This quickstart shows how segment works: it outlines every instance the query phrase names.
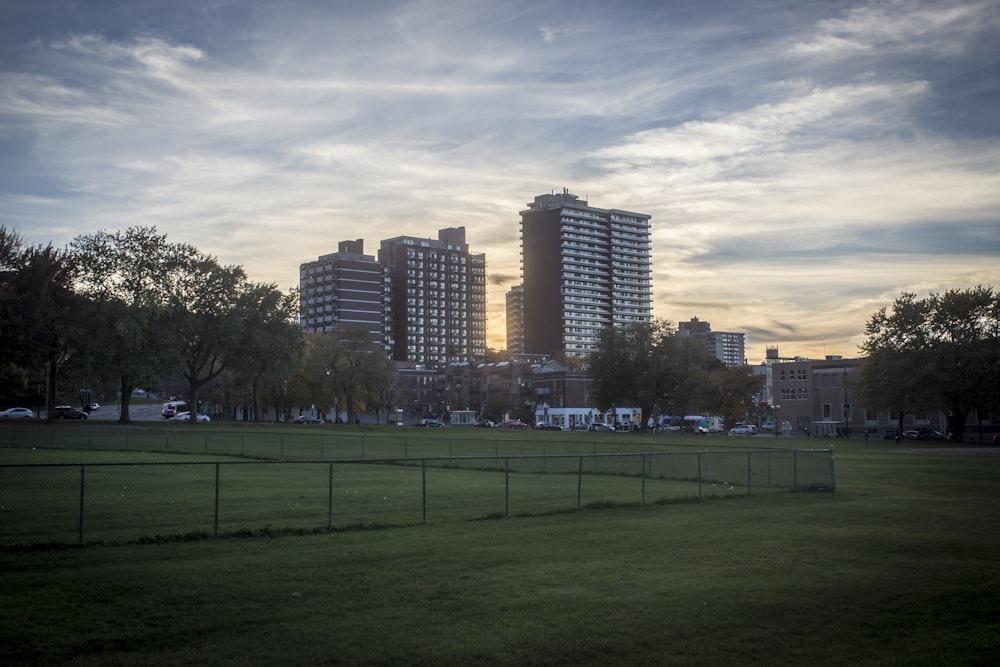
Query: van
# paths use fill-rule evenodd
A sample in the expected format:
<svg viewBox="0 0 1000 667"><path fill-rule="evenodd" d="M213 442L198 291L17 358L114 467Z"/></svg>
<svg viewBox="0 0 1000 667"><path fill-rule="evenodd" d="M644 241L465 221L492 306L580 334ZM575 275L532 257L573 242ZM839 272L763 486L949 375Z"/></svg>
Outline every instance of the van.
<svg viewBox="0 0 1000 667"><path fill-rule="evenodd" d="M165 402L162 407L161 414L165 419L171 419L179 413L182 412L189 411L189 408L187 404L183 402L172 402Z"/></svg>

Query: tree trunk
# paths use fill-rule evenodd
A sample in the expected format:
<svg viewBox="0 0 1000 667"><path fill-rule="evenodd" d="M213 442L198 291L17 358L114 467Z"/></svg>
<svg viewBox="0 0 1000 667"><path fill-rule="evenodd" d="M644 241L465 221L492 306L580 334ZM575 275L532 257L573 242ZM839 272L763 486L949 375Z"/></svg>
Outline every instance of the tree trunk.
<svg viewBox="0 0 1000 667"><path fill-rule="evenodd" d="M129 408L132 390L128 376L124 375L120 379L120 386L121 398L119 423L126 424L130 423L130 419Z"/></svg>

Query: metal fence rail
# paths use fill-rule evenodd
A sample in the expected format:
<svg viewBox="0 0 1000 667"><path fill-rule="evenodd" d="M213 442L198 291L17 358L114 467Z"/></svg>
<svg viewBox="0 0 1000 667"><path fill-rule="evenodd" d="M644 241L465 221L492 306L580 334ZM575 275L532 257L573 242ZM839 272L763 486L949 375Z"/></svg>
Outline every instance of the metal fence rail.
<svg viewBox="0 0 1000 667"><path fill-rule="evenodd" d="M107 542L291 530L328 530L360 526L403 525L565 511L597 504L666 502L683 499L800 490L835 490L833 449L823 449L702 450L674 452L392 457L314 460L47 464L0 464L0 545Z"/></svg>

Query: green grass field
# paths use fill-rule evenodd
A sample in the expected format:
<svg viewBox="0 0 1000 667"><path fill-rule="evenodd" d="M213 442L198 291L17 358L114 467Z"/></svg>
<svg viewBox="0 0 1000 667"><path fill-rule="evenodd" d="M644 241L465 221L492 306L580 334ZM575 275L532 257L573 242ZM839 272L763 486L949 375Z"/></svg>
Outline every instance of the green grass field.
<svg viewBox="0 0 1000 667"><path fill-rule="evenodd" d="M0 658L6 664L504 664L513 665L760 664L905 665L993 664L1000 649L1000 493L1000 455L992 448L911 447L899 452L889 443L836 442L837 493L730 494L669 504L605 503L580 511L540 510L527 517L400 521L400 526L269 537L262 536L73 547L0 550L4 584L0 597ZM67 461L166 456L154 453L97 451L85 448L43 454ZM454 485L486 483L487 471L449 468L429 471ZM561 447L560 434L530 434L532 446ZM0 449L0 463L40 452L9 446ZM784 441L783 446L809 447L825 443ZM409 475L409 469L361 468ZM650 447L636 435L635 446Z"/></svg>

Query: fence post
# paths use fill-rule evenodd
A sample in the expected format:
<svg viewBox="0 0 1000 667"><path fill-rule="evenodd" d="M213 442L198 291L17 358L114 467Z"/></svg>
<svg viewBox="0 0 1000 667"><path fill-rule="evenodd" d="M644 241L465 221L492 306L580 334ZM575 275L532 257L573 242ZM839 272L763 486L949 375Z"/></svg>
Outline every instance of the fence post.
<svg viewBox="0 0 1000 667"><path fill-rule="evenodd" d="M699 499L703 497L702 480L703 477L702 472L702 464L701 453L696 453L697 459L698 491L698 495Z"/></svg>
<svg viewBox="0 0 1000 667"><path fill-rule="evenodd" d="M505 503L504 516L505 518L509 517L509 457L505 457Z"/></svg>
<svg viewBox="0 0 1000 667"><path fill-rule="evenodd" d="M423 524L427 524L427 496L426 473L426 459L422 459L422 520Z"/></svg>
<svg viewBox="0 0 1000 667"><path fill-rule="evenodd" d="M798 490L797 473L797 454L798 450L793 450L793 490Z"/></svg>
<svg viewBox="0 0 1000 667"><path fill-rule="evenodd" d="M328 519L327 530L332 530L333 526L332 519L333 493L333 462L330 460L329 465L328 501Z"/></svg>
<svg viewBox="0 0 1000 667"><path fill-rule="evenodd" d="M241 434L241 456L245 456L245 434Z"/></svg>
<svg viewBox="0 0 1000 667"><path fill-rule="evenodd" d="M746 464L747 472L746 470L747 480L747 496L751 495L752 471L751 457L751 453L749 450L746 454Z"/></svg>
<svg viewBox="0 0 1000 667"><path fill-rule="evenodd" d="M80 471L79 511L78 534L78 540L79 544L83 545L84 509L84 494L85 464L80 464Z"/></svg>
<svg viewBox="0 0 1000 667"><path fill-rule="evenodd" d="M641 454L641 504L644 505L646 497L646 454Z"/></svg>
<svg viewBox="0 0 1000 667"><path fill-rule="evenodd" d="M214 511L214 526L213 537L218 537L219 527L219 501L220 479L220 463L216 462L215 465L215 488Z"/></svg>
<svg viewBox="0 0 1000 667"><path fill-rule="evenodd" d="M584 457L580 456L578 462L578 478L577 501L577 509L581 509L582 489L582 478L583 462L583 458Z"/></svg>
<svg viewBox="0 0 1000 667"><path fill-rule="evenodd" d="M835 491L836 487L835 469L834 456L834 447L832 444L829 449L830 449L830 478L832 490Z"/></svg>

